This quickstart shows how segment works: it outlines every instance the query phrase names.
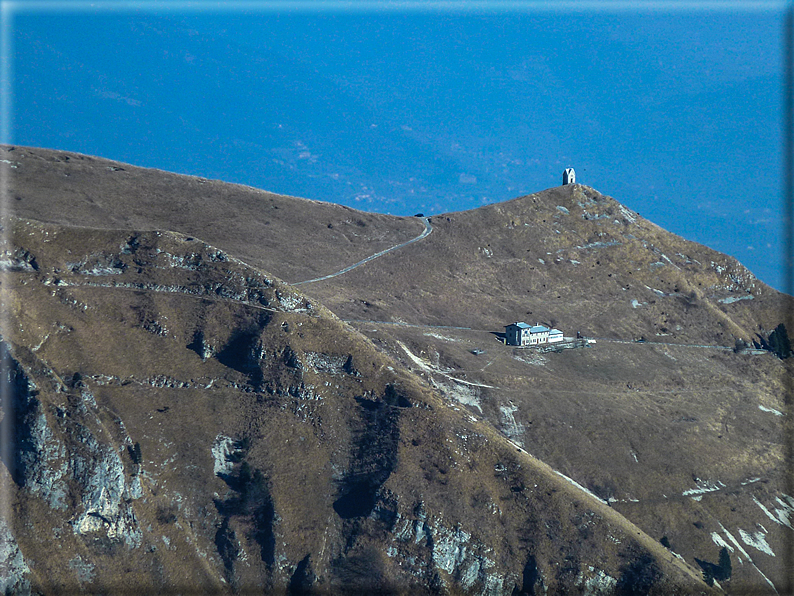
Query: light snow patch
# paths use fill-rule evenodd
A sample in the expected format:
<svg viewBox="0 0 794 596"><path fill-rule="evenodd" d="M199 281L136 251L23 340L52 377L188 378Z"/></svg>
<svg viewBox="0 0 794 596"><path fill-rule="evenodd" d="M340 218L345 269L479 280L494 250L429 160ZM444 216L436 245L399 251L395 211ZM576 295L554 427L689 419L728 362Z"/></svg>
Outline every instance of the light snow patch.
<svg viewBox="0 0 794 596"><path fill-rule="evenodd" d="M784 525L793 530L790 519L790 516L794 509L778 498L775 500L784 508L780 509L776 508L773 513L753 496L753 500L769 519L780 525Z"/></svg>
<svg viewBox="0 0 794 596"><path fill-rule="evenodd" d="M516 421L514 414L519 409L511 403L508 405L499 407L501 415L504 434L522 447L523 443L520 438L524 434L525 428L522 424Z"/></svg>
<svg viewBox="0 0 794 596"><path fill-rule="evenodd" d="M650 286L645 285L646 288L651 291L660 296L666 296L666 295L663 291L649 287Z"/></svg>
<svg viewBox="0 0 794 596"><path fill-rule="evenodd" d="M730 304L738 301L745 300L751 300L755 297L749 293L748 295L737 297L733 297L733 296L721 299L718 299L718 302L726 304Z"/></svg>
<svg viewBox="0 0 794 596"><path fill-rule="evenodd" d="M707 482L697 479L698 488L687 490L682 493L682 496L699 495L711 492L719 491L722 488L716 484L718 483L711 482Z"/></svg>
<svg viewBox="0 0 794 596"><path fill-rule="evenodd" d="M783 416L783 413L777 410L770 408L768 408L762 405L758 405L758 408L762 411L766 412L771 413L777 416Z"/></svg>
<svg viewBox="0 0 794 596"><path fill-rule="evenodd" d="M431 337L445 341L454 342L460 341L459 340L455 338L451 338L437 333L432 332L428 332L423 334L426 336Z"/></svg>
<svg viewBox="0 0 794 596"><path fill-rule="evenodd" d="M563 478L576 487L590 496L596 499L601 502L608 504L608 501L605 501L577 482L558 471L555 470L555 473Z"/></svg>
<svg viewBox="0 0 794 596"><path fill-rule="evenodd" d="M712 532L711 535L712 540L717 546L727 548L730 552L734 552L735 549L729 544L716 532Z"/></svg>
<svg viewBox="0 0 794 596"><path fill-rule="evenodd" d="M661 257L674 267L680 270L680 268L671 261L666 255L662 254L661 253Z"/></svg>
<svg viewBox="0 0 794 596"><path fill-rule="evenodd" d="M720 523L720 527L724 533L733 544L736 548L748 561L764 579L773 589L777 593L778 593L774 584L755 564L752 559L747 552L741 546L734 536Z"/></svg>
<svg viewBox="0 0 794 596"><path fill-rule="evenodd" d="M775 509L776 514L783 524L791 528L790 519L791 516L794 511L794 502L791 498L784 494L782 495L787 498L788 503L784 503L780 498L776 498L776 500L784 509Z"/></svg>
<svg viewBox="0 0 794 596"><path fill-rule="evenodd" d="M619 205L619 209L621 213L626 220L631 223L636 223L636 216L637 214L624 207L623 205Z"/></svg>
<svg viewBox="0 0 794 596"><path fill-rule="evenodd" d="M753 534L751 534L741 529L739 529L740 536L745 544L773 557L775 557L775 554L766 541L764 533L760 531Z"/></svg>

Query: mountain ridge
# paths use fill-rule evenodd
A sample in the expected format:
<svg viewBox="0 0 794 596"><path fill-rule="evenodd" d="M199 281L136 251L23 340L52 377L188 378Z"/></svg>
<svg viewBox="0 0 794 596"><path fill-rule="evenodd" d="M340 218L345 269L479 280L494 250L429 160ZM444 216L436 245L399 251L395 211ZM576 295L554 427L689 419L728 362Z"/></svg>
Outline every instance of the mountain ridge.
<svg viewBox="0 0 794 596"><path fill-rule="evenodd" d="M557 548L568 549L588 531L560 530L557 543L549 537L529 548L525 556L500 558L503 591L549 589L601 585L614 591L629 589L628 577L662 580L637 562L684 558L688 569L701 569L729 591L773 592L790 581L780 563L788 539L786 517L794 504L785 492L784 401L791 361L740 349L737 342L765 338L783 319L792 299L767 287L733 259L671 235L589 187L571 184L465 212L429 216L431 234L336 277L302 285L299 292L277 280L321 277L421 234L420 218L376 216L315 202L305 202L215 182L201 201L189 203L200 182L124 166L40 149L5 149L7 155L27 151L11 165L12 213L29 218L62 219L55 236L73 237L63 247L86 257L67 261L44 236L34 246L18 233L16 248L5 251L13 274L28 280L13 291L25 293L37 283L62 299L89 305L89 292L103 292L102 320L119 337L145 337L148 350L114 349L145 372L154 397L136 397L157 411L181 403L158 393L184 390L212 393L213 388L169 386L188 381L199 366L210 367L230 392L290 403L300 420L299 402L313 403L304 384L289 382L301 361L305 374L355 379L366 370L356 359L329 350L348 326L284 342L273 329L286 322L288 337L305 332L286 319L260 319L235 312L227 297L255 290L300 297L355 330L355 345L396 363L387 365L412 379L409 394L383 379L362 402L353 400L331 427L345 446L331 459L348 474L322 485L324 472L304 476L331 516L313 524L360 545L357 556L331 564L319 546L286 555L294 578L275 571L274 532L257 533L288 500L242 474L241 462L232 461L226 498L209 506L203 532L215 532L217 577L246 586L261 581L329 588L352 570L385 569L383 579L398 577L383 536L402 536L393 519L423 523L401 496L392 508L388 496L410 486L412 505L433 494L435 513L451 508L461 521L503 493L488 479L484 493L459 476L472 503L450 499L445 490L467 450L444 451L461 423L423 426L432 446L399 422L421 410L399 407L401 397L416 404L415 393L433 395L433 413L493 429L472 431L537 457L565 487L580 486L644 532L655 544L624 558L599 540L585 559L603 551L609 570L593 563L554 570ZM596 339L588 348L546 353L511 348L498 341L502 326L519 319L538 320ZM444 582L420 573L411 588L483 591L490 576L483 557L460 561L411 551L397 538L399 557L420 557ZM206 298L220 290L217 316L206 306L177 309L154 287L194 287L171 276L188 274ZM230 291L218 268L231 267L232 256L259 269L271 262L279 271L264 276L277 286L258 290L239 277ZM530 479L511 481L518 469L480 455L465 461L518 489L508 495L525 495ZM260 448L271 439L253 437L248 475L283 465L265 457ZM121 298L121 288L59 286L52 280L57 276L107 283L133 278ZM131 231L128 208L152 227L182 226L181 235ZM74 344L87 363L107 352L92 334ZM9 336L7 342L47 353L39 334ZM439 530L442 542L464 547L463 536L477 533L470 528ZM373 500L370 484L380 486L369 516L344 518L362 506L352 495L363 490L367 508ZM256 574L229 553L258 550L262 566ZM372 462L352 436L361 431L383 456ZM227 432L229 455L242 458L244 435ZM67 228L75 222L96 223L108 214L113 230ZM46 310L27 318L18 310L25 329L51 319ZM45 286L41 253L60 263ZM72 378L85 364L63 361L61 379ZM551 506L541 494L532 514L555 526L542 508ZM170 356L158 365L140 355L157 350ZM219 247L228 261L211 261L215 248L183 250L187 246ZM725 547L733 575L717 571ZM253 356L264 346L273 370ZM344 534L356 524L376 534ZM218 438L202 430L204 450ZM124 403L112 395L121 385L97 404ZM149 247L129 241L135 234L148 238ZM705 584L687 584L683 592L706 590ZM25 224L41 236L48 224ZM150 253L160 242L174 245L160 253ZM181 367L191 372L184 378L167 371ZM130 175L134 181L118 186L118 175ZM180 341L161 344L172 332ZM323 348L303 349L311 339ZM535 582L525 590L520 575ZM444 464L432 452L448 454Z"/></svg>

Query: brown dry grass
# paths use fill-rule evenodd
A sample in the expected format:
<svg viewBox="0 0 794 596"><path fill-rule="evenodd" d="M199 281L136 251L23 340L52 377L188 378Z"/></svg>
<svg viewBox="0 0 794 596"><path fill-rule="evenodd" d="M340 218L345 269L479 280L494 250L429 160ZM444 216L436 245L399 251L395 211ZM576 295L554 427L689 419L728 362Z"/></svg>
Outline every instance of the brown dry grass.
<svg viewBox="0 0 794 596"><path fill-rule="evenodd" d="M44 361L59 376L79 371L123 377L164 375L183 380L225 379L225 387L200 390L130 385L97 388L97 402L143 429L158 423L157 434L204 446L185 450L186 466L207 467L207 446L219 432L265 437L251 449L251 460L274 478L273 499L284 510L291 563L349 537L350 523L334 521L332 507L340 471L348 467L360 412L352 397L366 391L381 395L386 384L401 382L432 409L409 409L400 416L400 467L385 484L406 506L422 498L453 519L471 520L485 536L503 541L502 561L520 561L535 521L516 531L515 520L573 520L576 516L561 504L575 498L569 485L553 475L560 504L547 495L520 507L501 479L487 478L490 446L503 441L497 434L474 450L472 471L450 465L461 457L448 442L471 424L482 437L505 425L500 408L512 404L526 451L602 495L620 499L612 506L658 541L664 535L691 566L696 558L717 561L712 532L765 529L773 551L782 554L787 534L764 515L752 498L769 505L781 496L782 442L778 418L758 406L782 411L782 381L791 371L775 358L683 347L599 342L593 348L529 357L497 343L492 333L513 320L544 321L566 331L604 337L732 346L737 337L749 340L777 326L791 301L756 280L730 258L667 233L590 188L574 184L472 211L434 216L429 237L339 277L300 288L342 318L472 327L472 331L355 324L367 340L340 323L312 298L317 318L268 311L211 295L212 283L242 288L248 275L274 282L267 299L276 304L275 290L291 293L269 275L252 274L238 262L214 263L199 271L173 270L159 257L150 259L139 273L131 260L121 279L195 288L200 297L125 289L48 286L45 294L32 281L5 295L14 320L13 344L23 351L51 335L30 358L30 366ZM291 282L327 274L418 234L423 226L413 219L360 213L346 208L76 155L37 149L5 148L5 157L21 164L12 173L13 213L46 221L127 231L46 228L62 240L43 237L44 226L18 236L53 281L69 270L69 253L116 253L134 229L173 229L205 241ZM186 348L200 328L219 348L229 342L235 330L257 327L276 361L287 345L298 355L319 351L350 355L363 377L340 384L333 402L305 408L268 394L242 391L250 376ZM454 384L448 377L416 371L442 388L439 394L400 367L416 368L396 341L459 378L499 388L476 390L482 410L469 409L481 422L473 423L450 407ZM190 486L204 502L226 486L217 477L191 484L191 474L160 467L172 486ZM189 248L209 259L212 248L183 236L164 233L148 241L170 254ZM734 589L767 589L758 572L734 559ZM744 545L762 571L780 585L786 576L779 561ZM489 522L481 503L509 501L510 531ZM726 486L695 501L680 494L696 486L694 477ZM141 447L165 462L171 449L141 433ZM600 537L582 550L619 561ZM550 539L532 546L557 562L560 545ZM271 378L288 385L294 372L272 368ZM193 415L199 422L187 429L172 421ZM200 523L206 540L216 522L207 517ZM169 411L147 420L144 412L164 405ZM375 545L378 528L358 529ZM570 527L559 542L579 540ZM449 499L450 494L471 495L470 502ZM753 295L728 305L718 300ZM312 385L327 382L307 371ZM458 341L428 336L429 331Z"/></svg>
<svg viewBox="0 0 794 596"><path fill-rule="evenodd" d="M356 397L381 402L394 386L413 407L384 406L397 423L396 466L381 488L377 503L414 522L419 508L436 528L461 529L473 535L469 548L494 561L494 569L519 579L529 553L533 553L550 591L564 590L589 563L618 578L633 561L645 560L660 572L656 593L705 588L695 571L668 556L658 544L616 512L579 492L539 461L517 450L485 422L472 422L464 411L449 406L441 395L317 304L309 312L285 312L277 302L293 292L273 279L258 295L274 308L208 295L216 282L236 291L236 279L255 285L269 277L231 260L211 260L215 249L172 233L136 233L138 248L126 254L118 249L130 238L130 232L88 231L17 221L12 240L35 257L38 270L9 272L2 287L8 309L2 335L37 387L48 423L69 452L80 449L69 429L80 426L122 454L127 476L141 475L144 497L132 502L144 544L132 550L101 535L83 537L73 534L68 520L81 512L79 483L74 483L66 515L54 512L22 489L15 489L16 536L33 569L34 584L49 593L68 593L77 589L118 591L123 584L150 591L199 589L212 593L224 588L222 577L245 591L253 586L285 586L296 564L309 552L322 586L342 587L334 571L342 560L380 566L379 581L390 582L406 594L429 588L384 554L392 536L377 516L343 521L332 509L346 470L353 464L361 437L379 446L381 439L368 427ZM224 506L235 493L213 473L210 447L218 434L249 441L245 462L264 475L276 513L276 550L283 564L273 569L257 558L253 519L241 514L228 518L249 563L235 566L234 578L226 573L213 542ZM264 351L258 364L268 387L255 387L248 369L236 369L213 357L203 360L189 345L200 328L206 342L220 349L233 343L235 332L252 332ZM127 265L122 274L86 276L75 263L92 263L96 255L113 256ZM341 371L323 372L308 365L310 352L350 358L357 375ZM77 555L95 566L95 578L81 583L66 570ZM165 266L164 256L201 255L199 270ZM117 287L131 283L192 289L196 294ZM321 399L305 399L281 391L298 384L312 388ZM137 472L124 445L139 443L143 468ZM92 392L97 408L85 404L84 389ZM421 558L429 551L405 545ZM99 281L116 287L87 286Z"/></svg>

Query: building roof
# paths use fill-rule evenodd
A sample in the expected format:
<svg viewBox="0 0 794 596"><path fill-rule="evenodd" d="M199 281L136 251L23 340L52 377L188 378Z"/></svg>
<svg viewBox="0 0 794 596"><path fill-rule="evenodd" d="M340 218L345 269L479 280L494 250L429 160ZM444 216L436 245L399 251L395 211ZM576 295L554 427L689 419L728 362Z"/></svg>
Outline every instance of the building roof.
<svg viewBox="0 0 794 596"><path fill-rule="evenodd" d="M555 328L550 331L550 335L562 335L563 333L563 332Z"/></svg>
<svg viewBox="0 0 794 596"><path fill-rule="evenodd" d="M535 325L530 328L530 333L538 333L547 332L550 330L546 327L541 325Z"/></svg>
<svg viewBox="0 0 794 596"><path fill-rule="evenodd" d="M531 326L523 322L516 322L512 324L505 327L512 327L514 326L522 329L526 329L531 327Z"/></svg>

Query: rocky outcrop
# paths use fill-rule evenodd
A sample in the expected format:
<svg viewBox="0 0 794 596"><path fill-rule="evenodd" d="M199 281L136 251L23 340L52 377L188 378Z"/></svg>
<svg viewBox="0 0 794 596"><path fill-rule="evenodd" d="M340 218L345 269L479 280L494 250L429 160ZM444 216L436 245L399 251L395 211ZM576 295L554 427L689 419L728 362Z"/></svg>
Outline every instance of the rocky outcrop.
<svg viewBox="0 0 794 596"><path fill-rule="evenodd" d="M67 263L68 269L72 272L84 275L93 276L118 275L122 274L126 268L126 264L116 255L103 253L99 253L90 255L78 262L73 262Z"/></svg>
<svg viewBox="0 0 794 596"><path fill-rule="evenodd" d="M3 410L12 422L10 430L12 438L10 449L2 450L3 460L15 483L35 495L43 499L54 509L62 510L66 509L67 487L65 481L68 465L68 460L65 447L50 427L44 406L37 396L39 392L37 387L10 353L7 345L3 343L0 347L8 375L9 391L4 395Z"/></svg>
<svg viewBox="0 0 794 596"><path fill-rule="evenodd" d="M29 578L30 570L18 545L9 527L4 520L0 517L0 594L13 594L24 596L30 594L31 588Z"/></svg>
<svg viewBox="0 0 794 596"><path fill-rule="evenodd" d="M390 521L391 542L386 551L387 556L398 561L399 565L426 585L437 583L440 588L459 589L465 593L474 595L491 596L512 594L518 580L515 574L499 568L493 558L488 556L491 549L473 537L471 532L458 525L449 526L438 516L428 515L421 502L410 512L401 513L398 503L392 499L392 503L380 502L373 512L372 517Z"/></svg>
<svg viewBox="0 0 794 596"><path fill-rule="evenodd" d="M139 477L129 473L119 455L127 445L116 445L99 438L97 432L102 425L97 416L97 407L93 394L80 379L71 388L61 384L59 390L72 396L67 405L46 408L37 397L38 391L18 361L13 358L8 347L4 346L12 388L10 394L12 401L7 411L13 412L14 419L12 448L3 455L15 483L32 496L40 498L52 508L69 516L74 533L86 537L101 535L113 541L122 542L131 548L141 545L141 534L131 502L143 496ZM61 382L53 377L52 382L57 384Z"/></svg>
<svg viewBox="0 0 794 596"><path fill-rule="evenodd" d="M360 420L353 427L355 445L351 451L350 466L340 482L339 495L332 507L342 519L348 519L368 516L375 506L379 489L388 478L397 465L398 455L400 409L391 405L386 401L395 391L387 389L384 400L357 399L360 406Z"/></svg>
<svg viewBox="0 0 794 596"><path fill-rule="evenodd" d="M142 493L139 477L135 476L128 481L125 468L117 451L108 445L100 444L92 433L84 426L75 428L76 439L84 445L83 453L74 455L72 459L72 477L80 488L80 502L82 506L71 523L75 533L87 537L102 535L113 541L123 542L130 548L140 547L142 536L131 502L141 497Z"/></svg>
<svg viewBox="0 0 794 596"><path fill-rule="evenodd" d="M248 444L246 440L235 441L220 434L213 443L212 453L215 461L215 474L224 480L230 490L224 499L215 499L215 506L222 519L214 538L215 545L222 561L227 582L236 587L239 581L239 564L245 561L245 552L240 543L249 537L258 548L261 561L265 567L264 587L271 586L276 558L276 514L268 480L260 470L252 468L246 459Z"/></svg>
<svg viewBox="0 0 794 596"><path fill-rule="evenodd" d="M38 271L38 265L35 256L28 251L20 247L15 249L8 249L0 253L0 271L10 271L14 272L23 271Z"/></svg>

